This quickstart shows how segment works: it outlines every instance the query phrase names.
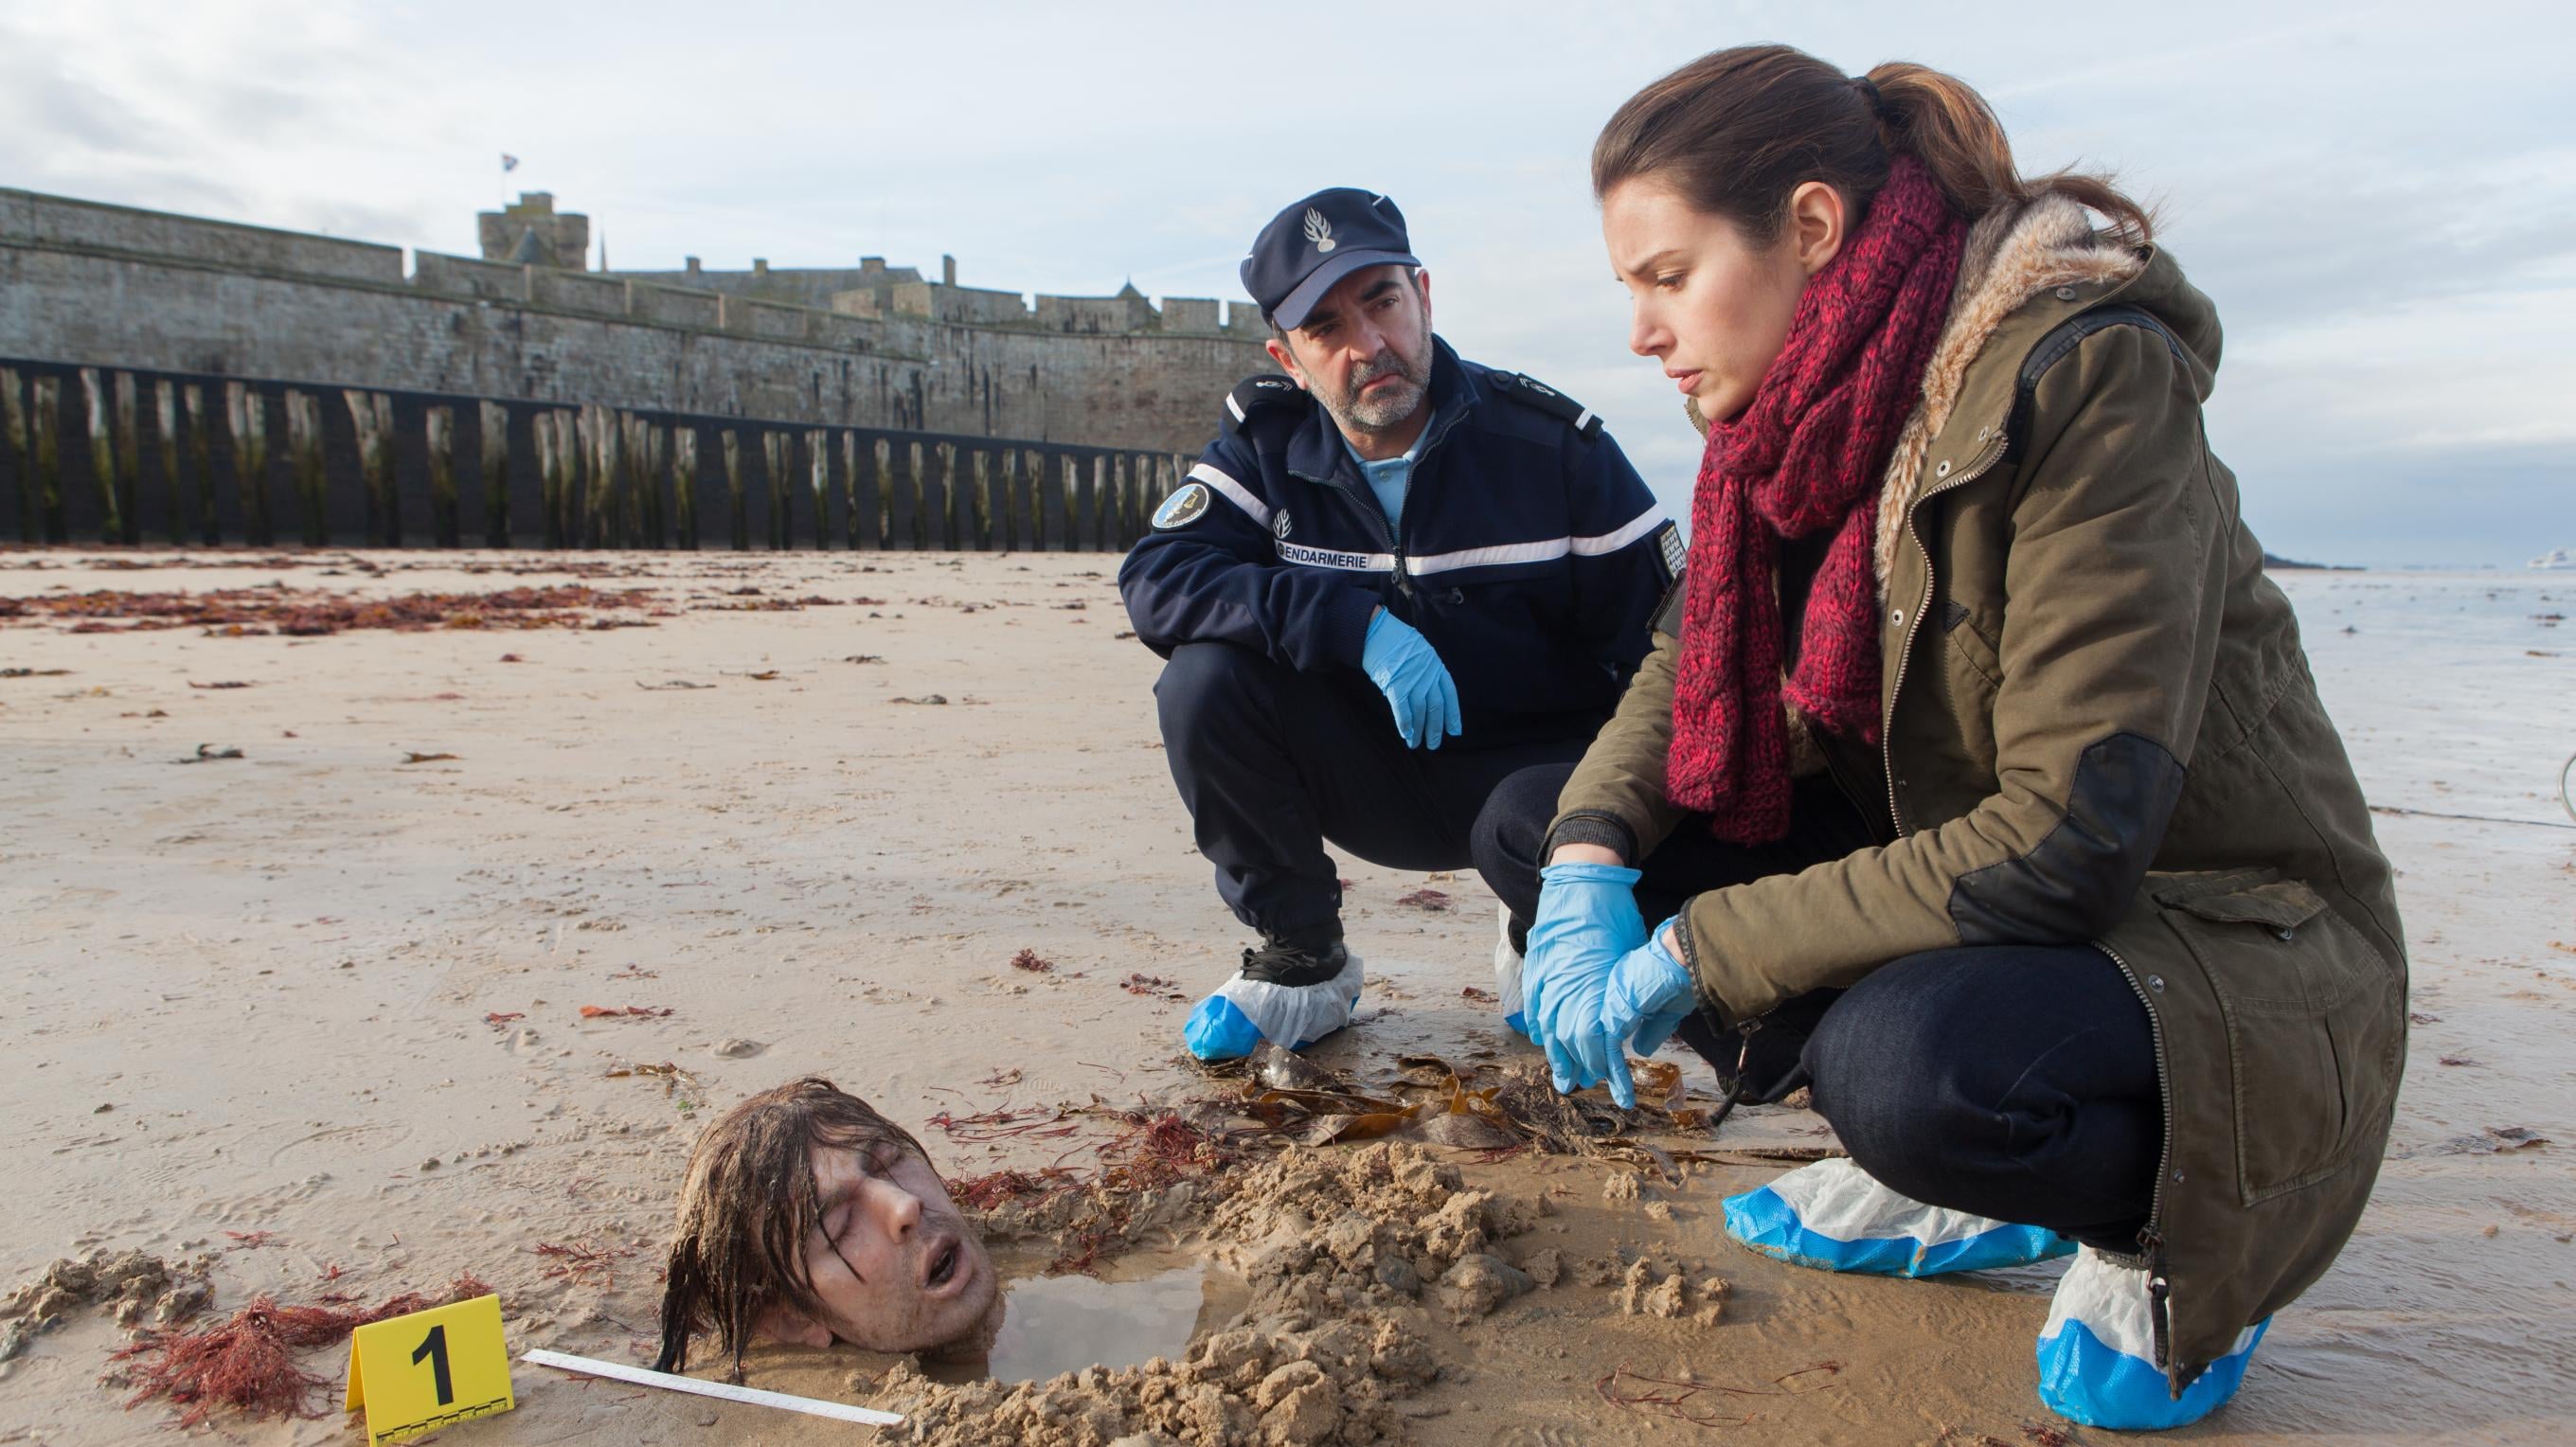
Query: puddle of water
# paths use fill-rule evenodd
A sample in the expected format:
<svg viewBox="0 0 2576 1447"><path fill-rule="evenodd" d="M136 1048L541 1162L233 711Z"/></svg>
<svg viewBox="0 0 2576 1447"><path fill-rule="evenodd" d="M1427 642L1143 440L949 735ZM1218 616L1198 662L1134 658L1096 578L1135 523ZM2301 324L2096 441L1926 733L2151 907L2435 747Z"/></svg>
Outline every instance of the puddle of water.
<svg viewBox="0 0 2576 1447"><path fill-rule="evenodd" d="M1137 1365L1155 1357L1182 1358L1191 1339L1239 1312L1250 1296L1242 1282L1196 1258L1156 1253L1123 1259L1109 1280L1085 1275L1023 1276L1005 1281L1007 1308L999 1336L981 1371L965 1364L952 1373L930 1368L934 1378L963 1381L983 1377L1005 1383L1041 1380L1091 1366L1114 1368Z"/></svg>

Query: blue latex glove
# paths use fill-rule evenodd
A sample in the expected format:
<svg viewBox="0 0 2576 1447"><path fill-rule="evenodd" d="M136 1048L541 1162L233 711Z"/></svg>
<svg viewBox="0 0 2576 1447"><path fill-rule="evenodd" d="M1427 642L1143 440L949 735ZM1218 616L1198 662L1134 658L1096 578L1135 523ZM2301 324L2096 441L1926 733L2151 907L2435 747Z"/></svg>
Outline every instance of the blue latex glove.
<svg viewBox="0 0 2576 1447"><path fill-rule="evenodd" d="M1400 734L1409 748L1439 748L1445 737L1462 733L1459 697L1452 677L1435 650L1420 632L1382 608L1370 621L1364 640L1361 668L1386 697Z"/></svg>
<svg viewBox="0 0 2576 1447"><path fill-rule="evenodd" d="M1634 1034L1633 1048L1640 1054L1653 1054L1696 1007L1696 995L1689 972L1665 949L1664 940L1671 920L1653 930L1646 943L1623 958L1611 972L1598 1021L1601 1031L1614 1041L1625 1041Z"/></svg>
<svg viewBox="0 0 2576 1447"><path fill-rule="evenodd" d="M1619 1040L1602 1032L1601 1017L1611 976L1621 960L1646 942L1645 928L1632 891L1641 874L1635 869L1594 863L1566 863L1543 868L1541 897L1528 936L1529 947L1523 974L1524 1006L1533 1037L1547 1050L1555 1088L1564 1093L1607 1081L1613 1098L1623 1109L1634 1105L1634 1090Z"/></svg>

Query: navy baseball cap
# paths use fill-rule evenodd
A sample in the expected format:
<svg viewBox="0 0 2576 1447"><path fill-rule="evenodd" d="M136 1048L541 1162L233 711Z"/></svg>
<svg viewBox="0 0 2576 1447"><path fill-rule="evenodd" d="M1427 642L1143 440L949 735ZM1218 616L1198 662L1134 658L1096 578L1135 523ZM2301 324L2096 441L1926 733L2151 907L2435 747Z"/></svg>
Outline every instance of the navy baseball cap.
<svg viewBox="0 0 2576 1447"><path fill-rule="evenodd" d="M1320 299L1343 278L1360 269L1384 264L1422 265L1410 252L1405 222L1395 204L1385 196L1345 186L1320 191L1286 207L1261 231L1239 268L1242 283L1267 320L1284 331L1300 327Z"/></svg>

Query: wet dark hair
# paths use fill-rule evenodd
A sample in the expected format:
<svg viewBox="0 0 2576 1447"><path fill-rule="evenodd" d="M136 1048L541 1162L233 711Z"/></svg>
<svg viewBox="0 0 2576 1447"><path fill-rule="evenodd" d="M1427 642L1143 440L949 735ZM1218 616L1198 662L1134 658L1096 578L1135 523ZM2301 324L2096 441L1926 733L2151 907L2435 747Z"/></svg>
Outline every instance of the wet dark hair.
<svg viewBox="0 0 2576 1447"><path fill-rule="evenodd" d="M1730 219L1759 247L1776 241L1795 187L1811 179L1834 186L1851 209L1853 230L1886 179L1896 155L1921 159L1957 211L1971 219L2050 194L2067 196L2109 219L2113 239L2143 246L2154 234L2153 213L2118 190L2108 175L2062 171L2034 178L2019 176L2003 126L1981 94L1954 76L1909 62L1884 62L1857 79L1791 46L1761 45L1714 51L1647 85L1616 110L1595 143L1591 179L1596 200L1626 180L1648 177L1672 186L1694 208Z"/></svg>
<svg viewBox="0 0 2576 1447"><path fill-rule="evenodd" d="M890 1145L929 1160L918 1140L863 1101L819 1077L806 1077L753 1096L730 1109L701 1133L688 1162L669 1256L661 1315L661 1344L656 1371L684 1371L692 1333L712 1329L730 1358L730 1378L741 1381L747 1352L764 1312L780 1304L817 1316L821 1313L800 1248L818 1228L821 1210L811 1162L816 1148L850 1149L865 1154Z"/></svg>

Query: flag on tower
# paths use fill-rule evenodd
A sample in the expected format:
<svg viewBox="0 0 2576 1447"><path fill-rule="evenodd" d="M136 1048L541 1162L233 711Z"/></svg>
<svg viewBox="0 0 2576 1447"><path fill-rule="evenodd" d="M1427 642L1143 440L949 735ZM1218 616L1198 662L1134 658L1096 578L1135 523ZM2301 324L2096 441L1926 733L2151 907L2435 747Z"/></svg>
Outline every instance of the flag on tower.
<svg viewBox="0 0 2576 1447"><path fill-rule="evenodd" d="M506 173L514 171L520 163L519 158L514 155L503 153L500 158L502 170Z"/></svg>

